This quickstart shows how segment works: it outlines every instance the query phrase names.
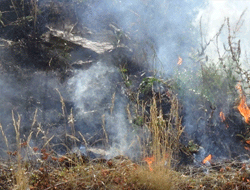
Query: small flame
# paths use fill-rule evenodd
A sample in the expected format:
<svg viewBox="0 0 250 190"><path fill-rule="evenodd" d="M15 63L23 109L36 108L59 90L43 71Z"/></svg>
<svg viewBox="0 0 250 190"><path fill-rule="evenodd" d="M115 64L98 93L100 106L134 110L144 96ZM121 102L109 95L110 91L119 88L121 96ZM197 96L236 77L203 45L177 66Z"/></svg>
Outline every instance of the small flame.
<svg viewBox="0 0 250 190"><path fill-rule="evenodd" d="M246 102L246 97L247 96L243 95L242 88L239 83L236 87L239 90L240 94L240 103L238 107L237 107L239 111L244 118L246 123L250 123L250 110Z"/></svg>
<svg viewBox="0 0 250 190"><path fill-rule="evenodd" d="M181 57L179 55L178 60L177 64L179 65L182 65L182 61L183 61Z"/></svg>
<svg viewBox="0 0 250 190"><path fill-rule="evenodd" d="M249 123L250 119L250 110L248 106L247 107L246 98L244 95L242 95L239 106L238 105L238 109L241 114L245 119L245 122L248 123Z"/></svg>
<svg viewBox="0 0 250 190"><path fill-rule="evenodd" d="M241 96L242 92L242 88L240 84L238 83L235 88L238 90L239 90Z"/></svg>
<svg viewBox="0 0 250 190"><path fill-rule="evenodd" d="M250 148L245 146L244 148L249 151L250 151Z"/></svg>
<svg viewBox="0 0 250 190"><path fill-rule="evenodd" d="M225 116L223 112L221 110L220 115L220 117L223 123L225 120Z"/></svg>
<svg viewBox="0 0 250 190"><path fill-rule="evenodd" d="M147 157L142 160L146 161L149 166L149 170L152 171L153 171L153 167L152 169L151 164L155 161L155 157L153 156L151 157Z"/></svg>
<svg viewBox="0 0 250 190"><path fill-rule="evenodd" d="M210 154L203 160L203 164L207 163L205 162L210 162L212 158L212 155Z"/></svg>
<svg viewBox="0 0 250 190"><path fill-rule="evenodd" d="M229 128L229 126L226 122L226 119L224 113L221 111L219 115L221 119L222 122L225 122L226 126L226 128Z"/></svg>

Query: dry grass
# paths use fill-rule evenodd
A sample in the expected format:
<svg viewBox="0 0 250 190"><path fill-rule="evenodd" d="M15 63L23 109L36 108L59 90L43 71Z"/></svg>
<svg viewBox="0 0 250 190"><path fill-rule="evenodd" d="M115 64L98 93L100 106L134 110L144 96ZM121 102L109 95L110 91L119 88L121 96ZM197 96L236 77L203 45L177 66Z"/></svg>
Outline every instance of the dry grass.
<svg viewBox="0 0 250 190"><path fill-rule="evenodd" d="M22 165L23 169L26 173L20 173L19 179L27 178L26 188L29 188L33 190L44 189L115 189L130 189L161 190L178 189L182 190L195 189L221 189L219 190L233 189L246 190L250 188L250 164L232 161L225 164L213 164L210 166L204 166L197 168L193 168L193 172L188 174L185 172L176 172L166 166L165 167L160 164L155 163L153 166L154 170L151 172L145 162L140 163L135 163L125 157L120 156L109 160L98 159L92 160L89 162L76 161L76 164L69 167L65 166L67 159L53 161L53 165L49 165L50 159L46 160L44 165L38 168L33 167L27 173L27 169ZM14 179L16 175L11 176L12 171L2 165L0 170L1 172L5 171L6 180L5 183ZM22 187L12 183L12 187L10 183L8 187L3 189L21 189ZM1 184L3 184L3 176L1 176ZM17 164L12 167L17 167Z"/></svg>
<svg viewBox="0 0 250 190"><path fill-rule="evenodd" d="M179 184L180 182L181 174L176 172L172 170L166 166L165 167L161 164L154 165L154 169L153 171L149 171L147 167L140 166L133 177L136 182L138 186L138 189L156 189L163 190L178 189Z"/></svg>
<svg viewBox="0 0 250 190"><path fill-rule="evenodd" d="M150 115L148 116L144 115L140 116L143 117L145 121L146 125L145 126L146 130L150 132L149 138L143 139L143 145L142 149L144 150L144 158L149 156L154 158L154 162L158 164L159 163L165 163L169 167L174 165L170 163L174 160L176 163L180 149L180 145L179 140L184 128L182 127L181 123L181 119L179 115L179 105L177 97L174 95L172 95L169 101L171 107L168 114L164 116L162 109L157 106L161 100L156 98L154 95L151 100L150 105ZM141 106L141 107L145 109L145 106ZM147 136L146 134L143 136Z"/></svg>
<svg viewBox="0 0 250 190"><path fill-rule="evenodd" d="M162 101L154 96L150 101L150 113L145 115L145 104L140 103L140 109L137 110L137 114L143 118L146 138L138 138L142 148L143 156L140 162L135 162L123 156L116 157L109 160L101 159L89 159L84 156L80 156L70 153L63 156L54 154L49 144L53 136L49 138L45 138L43 148L31 147L29 143L33 133L28 136L27 141L23 142L20 138L20 129L21 117L12 113L13 125L16 132L17 152L9 154L10 158L9 164L2 164L0 168L0 182L2 189L17 189L24 190L28 189L35 190L44 189L48 190L65 189L126 189L165 190L178 189L182 190L195 189L239 189L241 190L250 188L250 164L237 163L231 162L226 165L213 164L210 166L201 165L201 166L188 172L184 169L178 172L174 170L176 164L178 160L178 155L180 148L179 140L183 130L179 113L179 104L176 96L171 95L169 102L171 106L169 113L164 115L158 103ZM62 110L65 118L70 125L72 135L68 134L70 138L79 141L74 135L75 134L72 110L69 116L64 112L65 109L62 96L60 96L62 103ZM149 155L153 159L151 167L143 159ZM22 158L22 155L32 155L37 159L26 160ZM4 139L8 147L8 141L5 135L3 128L0 126ZM88 147L88 143L82 134L78 132L81 137L84 144ZM34 115L33 128L36 118ZM130 119L132 113L128 112ZM108 132L104 135L108 138Z"/></svg>
<svg viewBox="0 0 250 190"><path fill-rule="evenodd" d="M141 185L143 189L178 189L178 185L180 181L180 174L173 171L172 166L175 165L170 162L177 158L179 151L179 140L181 135L183 131L183 127L181 125L181 120L179 114L179 107L177 97L173 95L172 96L169 101L171 106L171 108L167 116L165 118L162 109L157 106L157 102L161 102L161 99L157 99L155 95L154 95L150 103L150 114L148 118L144 115L144 118L147 124L147 128L149 129L151 138L147 139L148 142L144 143L145 152L149 153L151 157L152 163L149 167L150 168L141 166L136 172L136 176L137 184Z"/></svg>
<svg viewBox="0 0 250 190"><path fill-rule="evenodd" d="M64 164L66 162L55 161L60 164L58 166L48 167L48 165L44 165L44 166L37 169L33 168L26 177L29 177L29 183L27 183L27 187L34 190L37 189L118 189L164 189L166 190L171 189L175 189L178 187L178 183L180 176L178 173L161 167L156 167L153 172L149 171L147 165L139 165L134 163L126 157L119 157L109 160L94 160L88 163L83 163L78 162L77 165L70 167L65 167Z"/></svg>
<svg viewBox="0 0 250 190"><path fill-rule="evenodd" d="M44 141L42 148L32 147L29 144L33 134L32 131L25 142L20 138L20 131L21 119L20 115L15 116L14 111L12 114L13 124L16 133L17 151L9 153L10 157L11 169L8 165L3 169L9 172L9 178L5 180L12 181L10 189L52 189L176 189L180 175L172 170L170 166L172 155L176 153L178 146L179 137L182 132L178 112L178 101L174 97L171 101L172 106L168 116L168 120L164 119L163 113L157 106L157 100L154 96L151 101L150 115L143 114L145 125L150 132L150 137L143 146L142 149L156 158L152 165L154 171L150 171L148 166L145 161L135 163L124 157L114 158L110 160L99 159L90 161L85 157L80 157L74 154L70 154L62 156L54 154L51 148L50 142L54 136L48 138L45 131L42 130L42 126L38 125L38 133L42 132ZM70 138L79 141L75 136L73 112L68 116L66 112L64 101L59 91L58 91L62 105L62 113L65 119L65 123L70 124L64 127L71 127L72 135L66 134ZM1 126L1 131L8 148L8 141ZM87 148L88 143L82 134L79 133ZM32 124L32 129L35 125L36 121L36 112ZM32 156L37 160L28 160L26 155ZM108 139L108 135L103 125L106 140ZM128 117L132 118L131 113ZM22 158L24 155L26 159Z"/></svg>
<svg viewBox="0 0 250 190"><path fill-rule="evenodd" d="M249 160L248 162L233 160L228 160L223 162L217 163L212 163L211 166L205 166L189 168L190 169L192 169L192 172L187 172L185 176L186 176L185 189L218 189L223 190L232 189L245 190L250 189L250 169ZM182 184L181 189L183 189L184 184Z"/></svg>
<svg viewBox="0 0 250 190"><path fill-rule="evenodd" d="M20 137L20 128L21 118L19 114L18 113L18 118L16 121L14 113L12 110L12 115L13 125L15 129L16 134L17 150L17 167L15 172L14 173L16 184L14 188L14 189L21 190L26 190L28 187L28 178L26 174L25 173L25 168L22 164L21 149L21 145L22 145Z"/></svg>

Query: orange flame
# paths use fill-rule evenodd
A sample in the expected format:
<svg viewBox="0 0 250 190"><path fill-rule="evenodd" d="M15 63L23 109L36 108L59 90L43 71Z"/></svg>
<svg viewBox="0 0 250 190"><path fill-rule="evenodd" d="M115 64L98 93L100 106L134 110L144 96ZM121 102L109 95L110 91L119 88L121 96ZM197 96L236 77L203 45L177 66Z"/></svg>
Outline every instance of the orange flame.
<svg viewBox="0 0 250 190"><path fill-rule="evenodd" d="M221 110L220 115L220 117L223 123L225 120L225 116L223 112Z"/></svg>
<svg viewBox="0 0 250 190"><path fill-rule="evenodd" d="M142 160L146 161L149 167L149 170L152 171L153 171L153 167L152 169L151 165L155 160L154 156L150 157L147 157Z"/></svg>
<svg viewBox="0 0 250 190"><path fill-rule="evenodd" d="M179 65L182 65L182 61L183 61L181 57L179 55L178 60L177 64Z"/></svg>
<svg viewBox="0 0 250 190"><path fill-rule="evenodd" d="M226 126L226 128L229 128L229 126L226 122L226 119L224 113L221 111L219 115L221 119L222 122L225 122Z"/></svg>
<svg viewBox="0 0 250 190"><path fill-rule="evenodd" d="M244 148L249 151L250 151L250 148L245 146Z"/></svg>
<svg viewBox="0 0 250 190"><path fill-rule="evenodd" d="M249 123L250 119L250 110L248 106L247 107L246 98L244 95L242 95L239 106L238 105L238 109L241 114L244 118L246 123Z"/></svg>
<svg viewBox="0 0 250 190"><path fill-rule="evenodd" d="M203 164L207 163L205 162L210 162L212 158L212 155L210 154L203 160Z"/></svg>
<svg viewBox="0 0 250 190"><path fill-rule="evenodd" d="M244 118L246 123L250 123L250 110L246 102L246 97L247 96L243 95L242 88L239 83L236 87L239 90L240 94L240 103L237 108L238 108L239 111Z"/></svg>

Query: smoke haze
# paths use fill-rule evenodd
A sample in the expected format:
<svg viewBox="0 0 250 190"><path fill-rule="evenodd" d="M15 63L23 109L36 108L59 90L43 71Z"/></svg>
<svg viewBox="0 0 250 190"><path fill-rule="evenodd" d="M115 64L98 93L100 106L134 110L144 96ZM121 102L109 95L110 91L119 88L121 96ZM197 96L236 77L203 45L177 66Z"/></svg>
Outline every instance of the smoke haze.
<svg viewBox="0 0 250 190"><path fill-rule="evenodd" d="M134 154L129 151L129 146L134 140L134 134L131 130L130 125L126 111L126 107L129 101L123 90L122 79L119 68L114 61L99 60L86 70L77 69L73 70L72 77L64 83L59 82L55 75L42 72L35 73L33 77L27 80L20 85L15 77L4 74L0 76L0 88L5 90L0 91L1 104L0 107L3 110L0 115L2 125L11 128L12 121L11 112L14 108L23 116L23 126L28 125L32 122L32 114L37 106L39 108L37 120L48 124L59 122L59 126L63 126L58 113L53 111L55 107L59 111L61 107L60 97L55 89L59 89L65 101L73 103L77 129L90 138L96 133L100 132L104 125L109 135L109 139L112 143L109 151L111 155L124 154ZM106 23L112 23L120 29L131 38L132 43L144 44L147 47L151 47L155 50L148 54L148 60L153 62L153 58L157 56L158 69L162 69L164 78L171 76L182 70L189 68L196 71L200 70L189 57L191 52L200 48L200 18L202 18L202 28L204 37L208 40L212 38L218 31L225 18L229 17L233 27L242 13L250 4L250 2L244 1L220 1L180 0L176 1L168 0L157 0L153 1L143 0L120 1L116 0L112 1L106 1L93 1L90 7L75 7L81 23L95 33L108 29L110 30L110 26ZM250 14L248 9L243 17L244 23L239 31L238 35L242 42L242 52L248 51L249 45L249 30ZM194 113L189 109L190 105L196 104L196 100L185 96L184 100L187 107L185 120L186 129L191 133L195 133L197 129L189 122L193 121ZM214 42L212 42L205 52L211 60L217 61L218 57L214 47ZM219 39L219 46L223 50L223 43L227 43L227 30L224 30ZM177 67L178 56L184 59L181 68ZM191 82L183 85L189 91L194 84ZM55 128L53 134L60 133L64 128L59 127L58 132ZM201 121L200 125L202 129L207 123ZM14 103L12 99L19 100L18 106ZM104 40L110 40L109 34L106 35ZM197 87L202 81L195 81ZM9 135L13 135L13 130L10 130ZM115 93L114 100L111 99ZM115 30L114 35L118 35ZM77 54L79 58L82 55ZM26 108L22 110L22 106ZM228 110L225 105L225 110ZM48 97L49 101L45 99Z"/></svg>
<svg viewBox="0 0 250 190"><path fill-rule="evenodd" d="M243 12L246 10L239 24L240 27L236 34L237 38L241 40L241 51L245 60L245 53L248 54L249 44L249 28L248 28L250 20L250 14L248 9L250 5L250 1L234 1L224 0L220 1L214 0L207 0L207 6L200 9L196 19L194 19L194 26L198 29L200 22L200 18L202 22L202 29L204 33L204 36L208 41L214 37L219 30L221 26L224 22L226 18L229 18L230 23L231 27L231 33L235 29L240 18ZM218 62L218 55L217 51L215 47L215 38L212 43L208 48L206 52L209 57L216 62ZM228 41L227 42L228 32L226 24L219 39L219 47L222 54L224 49L223 47L223 43L227 45Z"/></svg>

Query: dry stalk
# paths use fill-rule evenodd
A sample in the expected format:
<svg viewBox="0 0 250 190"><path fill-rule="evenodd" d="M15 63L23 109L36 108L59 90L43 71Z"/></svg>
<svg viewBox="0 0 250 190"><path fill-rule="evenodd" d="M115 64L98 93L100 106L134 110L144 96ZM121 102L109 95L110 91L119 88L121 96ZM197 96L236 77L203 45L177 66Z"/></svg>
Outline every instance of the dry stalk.
<svg viewBox="0 0 250 190"><path fill-rule="evenodd" d="M157 107L157 101L154 95L151 101L150 114L148 122L148 128L150 131L151 136L151 140L148 139L146 140L147 144L152 144L150 148L152 149L150 151L153 156L156 164L164 165L166 160L169 167L173 158L177 158L178 153L180 144L179 145L179 140L181 135L183 131L183 128L181 124L181 119L179 115L179 107L177 97L173 96L170 101L171 107L170 111L166 119L165 119L161 108Z"/></svg>
<svg viewBox="0 0 250 190"><path fill-rule="evenodd" d="M227 18L228 34L229 32L228 37L228 42L230 49L230 50L232 57L233 61L237 62L239 60L236 59L236 55L234 51L234 49L232 45L232 39L233 37L231 35L231 31L230 27L229 18Z"/></svg>
<svg viewBox="0 0 250 190"><path fill-rule="evenodd" d="M29 144L29 143L32 137L33 131L31 131L29 135L27 141L28 146Z"/></svg>
<svg viewBox="0 0 250 190"><path fill-rule="evenodd" d="M105 114L103 114L102 117L102 127L105 137L105 141L107 147L109 142L108 140L108 137L107 133L105 129Z"/></svg>
<svg viewBox="0 0 250 190"><path fill-rule="evenodd" d="M112 98L112 102L110 110L111 115L112 115L114 107L115 99L115 97L116 93L113 93Z"/></svg>
<svg viewBox="0 0 250 190"><path fill-rule="evenodd" d="M44 149L48 143L53 139L55 135L54 135L49 139L47 140L43 146Z"/></svg>
<svg viewBox="0 0 250 190"><path fill-rule="evenodd" d="M74 121L73 110L71 107L71 111L69 116L68 117L68 123L71 129L71 133L72 135L71 136L75 137L75 130ZM76 147L76 139L72 139L74 140L74 144ZM77 141L79 141L78 139Z"/></svg>
<svg viewBox="0 0 250 190"><path fill-rule="evenodd" d="M234 34L235 34L239 31L242 26L244 22L243 17L246 11L247 11L247 7L242 13L239 18L237 22L234 30Z"/></svg>
<svg viewBox="0 0 250 190"><path fill-rule="evenodd" d="M78 141L79 143L80 140L74 136L66 133L66 137L67 136L74 140L74 141Z"/></svg>
<svg viewBox="0 0 250 190"><path fill-rule="evenodd" d="M142 157L146 157L147 154L145 153L147 152L146 148L149 141L149 140L146 139L147 137L145 130L147 130L147 126L146 128L145 125L143 125L142 130L143 135L136 135L137 139L137 141L139 144L140 150L142 150ZM146 123L146 118L144 117L145 107L146 104L142 101L139 100L139 93L137 93L136 104L134 106L135 113L136 119L138 118L142 118L144 120L143 123ZM128 115L129 119L131 116L131 120L133 123L131 115L129 108L129 104L127 108Z"/></svg>
<svg viewBox="0 0 250 190"><path fill-rule="evenodd" d="M60 101L62 105L61 110L62 108L62 114L64 121L65 132L65 136L66 142L68 140L67 137L66 133L67 135L67 117L66 108L63 97L62 96L59 90L56 88L56 90L58 93L60 97Z"/></svg>
<svg viewBox="0 0 250 190"><path fill-rule="evenodd" d="M71 107L71 111L70 114L68 118L68 123L70 124L72 135L75 136L75 132L74 121L73 110Z"/></svg>
<svg viewBox="0 0 250 190"><path fill-rule="evenodd" d="M85 138L79 130L78 132L80 136L81 136L83 141L84 141L85 147L88 148L88 144Z"/></svg>
<svg viewBox="0 0 250 190"><path fill-rule="evenodd" d="M159 161L161 156L160 153L161 153L160 140L160 132L158 124L158 112L156 102L156 100L154 96L151 103L150 112L150 122L149 126L151 131L153 143L152 148L152 152L155 157L156 161Z"/></svg>
<svg viewBox="0 0 250 190"><path fill-rule="evenodd" d="M167 144L166 145L171 152L171 158L172 156L172 154L174 154L173 156L176 158L179 150L180 142L179 144L180 137L184 130L184 126L183 128L181 124L181 119L179 115L179 104L178 100L176 96L173 96L172 100L171 101L171 107L169 117L168 125L167 134L169 141L166 141Z"/></svg>
<svg viewBox="0 0 250 190"><path fill-rule="evenodd" d="M136 106L135 113L136 111L136 116L138 116L139 112L138 113L139 109L140 102L139 99L139 93L137 93L137 99L136 97L137 104L134 106Z"/></svg>
<svg viewBox="0 0 250 190"><path fill-rule="evenodd" d="M9 145L8 140L3 130L1 123L0 124L0 129L2 134L4 138L5 143L7 148L7 151L9 151Z"/></svg>
<svg viewBox="0 0 250 190"><path fill-rule="evenodd" d="M132 123L132 121L133 123L131 114L130 109L130 105L128 104L126 109L127 111L129 122L130 123Z"/></svg>
<svg viewBox="0 0 250 190"><path fill-rule="evenodd" d="M41 123L39 123L37 129L36 137L38 137L38 134L41 133L45 136L45 133L42 129Z"/></svg>
<svg viewBox="0 0 250 190"><path fill-rule="evenodd" d="M64 100L59 90L57 88L56 90L58 93L60 97L60 101L62 105L61 110L62 108L62 113L65 118L66 114L66 109L65 105Z"/></svg>
<svg viewBox="0 0 250 190"><path fill-rule="evenodd" d="M33 128L37 120L36 121L37 115L37 113L38 109L36 107L35 114L34 115L32 124L31 129Z"/></svg>
<svg viewBox="0 0 250 190"><path fill-rule="evenodd" d="M28 186L28 180L26 176L25 175L25 171L23 169L22 165L21 148L20 132L20 128L21 118L19 114L18 113L18 118L16 121L13 109L12 111L12 117L13 125L15 129L16 134L17 152L17 159L18 165L17 172L15 172L15 176L17 185L16 186L18 190L26 190Z"/></svg>

